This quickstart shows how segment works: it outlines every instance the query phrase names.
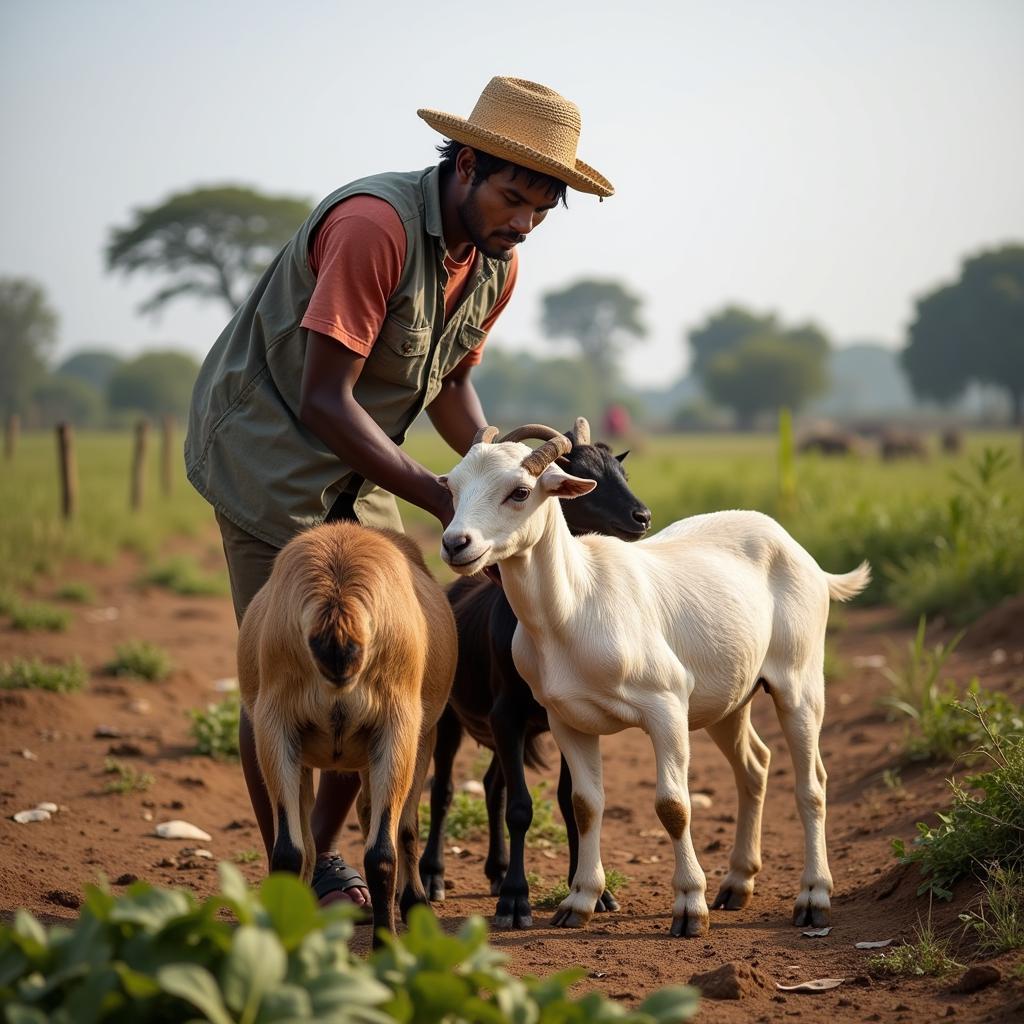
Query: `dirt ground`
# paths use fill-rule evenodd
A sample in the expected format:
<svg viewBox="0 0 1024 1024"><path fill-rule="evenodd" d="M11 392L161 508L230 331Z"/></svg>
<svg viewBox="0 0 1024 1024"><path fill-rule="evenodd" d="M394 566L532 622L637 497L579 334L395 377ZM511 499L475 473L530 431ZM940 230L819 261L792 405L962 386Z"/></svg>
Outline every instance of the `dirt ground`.
<svg viewBox="0 0 1024 1024"><path fill-rule="evenodd" d="M832 933L811 939L789 924L802 866L802 833L796 812L790 763L769 698L759 694L753 711L756 727L773 752L763 836L764 865L752 903L740 912L712 911L712 933L700 940L669 938L672 851L654 812L654 761L647 738L636 729L603 740L607 804L602 840L604 864L628 875L619 912L595 918L584 932L547 927L548 912L536 912L532 931L492 934L514 972L544 975L577 963L591 972L577 991L589 986L630 1004L654 989L733 962L751 966L763 985L750 980L740 1001L702 1000L700 1022L774 1021L789 1017L812 1021L1024 1021L1024 983L1006 977L1022 960L1020 952L992 959L1004 980L971 995L950 992L960 972L945 978L869 979L857 941L913 939L914 927L929 914L928 900L914 896L920 878L896 864L890 850L891 837L912 838L915 824L947 804L949 765L900 765L901 724L887 722L876 700L888 687L880 665L898 663L913 632L888 609L843 609L832 641L841 662L838 678L830 682L821 751L829 774L828 847L835 886ZM104 875L117 889L136 877L209 895L216 887L216 860L248 856L261 848L239 767L192 753L186 711L222 697L214 683L234 676L235 623L227 598L185 598L136 584L142 566L127 555L110 567L66 566L61 578L86 581L97 595L90 606L68 606L74 621L63 634L24 634L0 625L0 661L16 656L81 657L93 675L87 691L70 695L26 691L0 692L0 912L26 907L46 922L75 917L81 886ZM973 626L948 665L948 674L1024 696L1024 602L1018 597ZM735 799L731 771L708 737L693 736L691 791L710 795L711 807L693 809L693 838L713 895L726 866L734 828ZM448 844L449 894L436 912L453 930L470 914L491 915L494 905L482 872L486 842L483 837ZM162 684L103 675L116 643L141 638L168 649L177 668ZM184 818L212 834L213 861L179 856L186 843L155 838L154 822ZM105 794L104 761L109 755L155 776L148 792ZM957 917L977 894L965 884L952 904L934 904L931 917L940 934L961 935ZM565 875L568 854L562 849L528 851L528 866L550 885ZM822 977L845 978L841 987L815 995L784 994L774 986ZM49 822L20 825L10 815L48 800L63 807ZM339 844L349 860L362 860L357 826L349 823ZM479 751L468 743L459 755L457 781L466 779ZM264 873L262 857L240 866L252 882ZM217 556L209 538L191 550L209 561ZM36 595L49 599L60 580L39 583ZM899 769L900 786L886 785L885 770ZM361 927L355 946L367 949L370 930ZM972 960L971 947L963 945L959 959Z"/></svg>

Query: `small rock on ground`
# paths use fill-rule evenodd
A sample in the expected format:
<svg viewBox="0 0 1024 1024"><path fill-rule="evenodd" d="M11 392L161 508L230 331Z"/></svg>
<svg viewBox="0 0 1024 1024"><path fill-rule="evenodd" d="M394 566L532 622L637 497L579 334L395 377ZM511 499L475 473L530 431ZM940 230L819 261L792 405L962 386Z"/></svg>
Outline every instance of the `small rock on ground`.
<svg viewBox="0 0 1024 1024"><path fill-rule="evenodd" d="M712 999L742 999L756 994L768 987L768 981L762 974L745 963L729 962L711 971L694 974L690 979L689 983L699 988L703 996Z"/></svg>
<svg viewBox="0 0 1024 1024"><path fill-rule="evenodd" d="M972 993L997 982L1001 980L1001 973L997 968L991 965L974 965L968 969L960 979L952 986L951 991L955 993L967 994Z"/></svg>

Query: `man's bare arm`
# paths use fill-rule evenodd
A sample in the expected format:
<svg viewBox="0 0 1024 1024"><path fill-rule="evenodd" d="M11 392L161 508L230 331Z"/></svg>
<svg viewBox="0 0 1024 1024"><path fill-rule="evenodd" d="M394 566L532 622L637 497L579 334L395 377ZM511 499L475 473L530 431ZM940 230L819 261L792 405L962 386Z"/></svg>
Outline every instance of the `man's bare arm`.
<svg viewBox="0 0 1024 1024"><path fill-rule="evenodd" d="M299 413L301 422L322 440L346 464L362 476L390 492L424 509L447 525L453 516L451 497L435 475L405 454L380 428L354 398L353 389L366 360L334 339L310 330L304 364Z"/></svg>
<svg viewBox="0 0 1024 1024"><path fill-rule="evenodd" d="M427 409L428 415L439 434L460 456L466 454L477 431L487 425L479 398L470 379L470 366L459 366L444 379L441 390Z"/></svg>

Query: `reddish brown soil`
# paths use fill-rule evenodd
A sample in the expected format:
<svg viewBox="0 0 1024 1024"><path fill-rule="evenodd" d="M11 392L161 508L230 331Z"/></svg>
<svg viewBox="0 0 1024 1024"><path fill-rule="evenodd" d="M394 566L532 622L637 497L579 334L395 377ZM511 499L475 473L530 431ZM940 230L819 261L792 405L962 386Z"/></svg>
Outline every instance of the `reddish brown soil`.
<svg viewBox="0 0 1024 1024"><path fill-rule="evenodd" d="M888 722L875 701L889 685L870 657L882 655L898 663L912 631L887 610L843 609L833 643L842 663L839 678L831 682L821 751L829 774L828 851L836 884L831 935L808 939L789 923L802 865L802 834L795 810L791 766L769 698L758 695L753 720L773 753L763 839L764 865L752 904L740 912L713 911L711 935L696 941L668 937L671 902L671 849L655 814L653 757L646 737L635 729L603 741L607 803L602 842L604 864L628 875L620 912L596 918L585 932L548 928L544 911L532 931L493 934L493 943L508 953L512 971L544 975L577 963L590 969L587 985L629 1003L656 988L735 962L752 966L757 979L739 1001L703 1000L698 1020L709 1022L774 1021L787 1017L841 1021L1024 1020L1024 984L1006 977L1022 960L1020 952L992 959L1004 980L970 996L950 992L958 976L881 981L869 978L858 940L913 939L915 925L929 914L928 900L915 897L918 875L895 865L889 839L913 837L914 823L946 805L949 764L906 766L899 758L902 724ZM108 568L67 566L63 578L87 581L97 597L89 607L69 606L74 622L64 634L24 634L0 625L0 661L16 656L81 657L93 675L87 691L69 696L32 691L0 692L0 912L25 907L46 921L72 917L83 885L103 875L117 886L134 877L209 894L216 886L215 861L187 861L191 867L174 866L185 843L154 838L151 821L186 818L213 835L209 848L219 860L261 849L239 768L191 753L186 710L220 698L213 681L234 675L235 624L225 598L185 598L135 585L140 565L127 556ZM947 666L951 675L1024 696L1024 632L1019 599L975 625ZM736 811L731 770L708 738L698 732L692 745L692 790L711 794L712 807L693 811L693 838L713 895L727 862ZM482 872L485 839L455 841L461 852L447 855L452 889L437 913L454 929L470 914L490 915L494 907ZM147 639L168 649L177 667L165 683L115 679L102 674L117 642ZM139 749L117 758L156 777L147 793L105 794L104 762L112 747L125 742ZM957 917L977 894L965 884L952 904L935 904L932 921L941 935L961 936ZM566 873L565 849L528 851L529 866L550 885ZM817 995L780 994L774 986L821 977L845 977L843 986ZM19 826L9 816L40 801L53 801L65 808L49 822ZM340 841L344 854L358 863L361 856L357 827L349 823ZM467 744L456 767L465 779L478 752ZM255 882L264 873L262 858L241 868ZM39 582L35 595L49 598L59 581ZM899 769L902 787L886 786L885 769ZM121 739L96 738L99 725L120 730ZM969 944L959 945L960 960L974 960ZM366 949L369 929L360 929L356 947ZM101 608L117 608L116 620L96 615ZM147 712L132 708L138 697L150 703ZM210 542L198 550L210 559Z"/></svg>

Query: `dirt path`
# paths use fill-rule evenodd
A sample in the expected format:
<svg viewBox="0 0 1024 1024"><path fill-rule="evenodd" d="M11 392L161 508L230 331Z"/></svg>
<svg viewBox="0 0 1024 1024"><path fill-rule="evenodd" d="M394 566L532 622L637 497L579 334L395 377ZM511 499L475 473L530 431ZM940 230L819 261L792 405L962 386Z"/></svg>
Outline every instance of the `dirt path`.
<svg viewBox="0 0 1024 1024"><path fill-rule="evenodd" d="M646 736L634 730L603 740L607 805L602 844L605 865L628 875L620 913L596 918L584 932L547 928L545 912L530 932L493 934L493 943L508 952L514 972L544 974L578 963L590 968L588 985L625 1001L732 961L751 965L766 986L752 985L741 1001L704 1000L697 1020L711 1022L773 1021L788 1017L839 1021L1024 1020L1024 983L1007 980L973 995L950 994L955 979L869 980L855 941L910 938L929 905L914 895L919 879L894 865L889 838L913 836L914 823L947 803L947 765L902 767L899 786L886 785L884 772L898 768L901 725L887 722L875 702L888 686L878 667L878 657L899 658L911 632L888 611L848 609L833 641L843 669L831 684L821 751L829 774L828 850L836 885L831 935L810 940L789 924L802 866L802 833L796 813L790 764L770 700L759 694L753 711L756 727L773 752L763 838L764 865L751 906L737 913L715 911L707 940L672 940L667 935L671 905L671 849L654 812L654 762ZM141 567L127 556L109 568L67 567L66 577L89 582L97 595L94 605L73 608L73 624L64 634L23 634L0 626L0 661L19 656L81 657L93 675L86 693L65 695L31 692L0 692L0 912L24 906L47 921L75 916L81 886L103 874L118 887L135 877L209 894L216 886L215 862L178 857L184 845L152 837L152 821L187 818L214 836L209 846L218 860L250 856L261 847L238 767L191 754L186 710L220 698L213 682L233 675L234 621L227 598L184 598L135 585ZM694 809L693 839L713 894L726 867L734 826L735 800L731 770L708 738L693 736L691 790L710 794L711 807ZM948 665L950 674L1024 695L1024 641L1019 604L976 625ZM438 915L454 928L468 915L494 912L482 870L486 841L480 838L453 842L462 852L447 854L452 888ZM117 642L149 639L170 651L177 668L165 683L113 679L101 673ZM156 778L148 792L105 794L104 760L111 755ZM549 886L566 874L565 849L529 851L529 865ZM816 995L781 995L774 986L825 976L848 979L839 989ZM9 816L44 799L67 807L48 823L16 825ZM942 933L957 931L957 915L974 894L966 886L953 904L935 905L932 919ZM361 859L357 828L348 824L341 845L346 857ZM459 755L457 778L466 779L478 752L468 744ZM263 873L262 860L240 865L253 882ZM993 960L1005 973L1022 959L1018 953ZM121 738L96 738L100 727L115 729ZM358 949L367 945L366 929L359 930Z"/></svg>

